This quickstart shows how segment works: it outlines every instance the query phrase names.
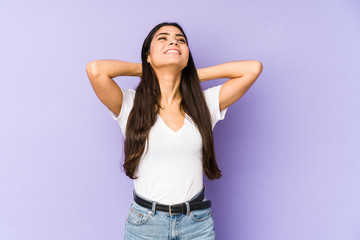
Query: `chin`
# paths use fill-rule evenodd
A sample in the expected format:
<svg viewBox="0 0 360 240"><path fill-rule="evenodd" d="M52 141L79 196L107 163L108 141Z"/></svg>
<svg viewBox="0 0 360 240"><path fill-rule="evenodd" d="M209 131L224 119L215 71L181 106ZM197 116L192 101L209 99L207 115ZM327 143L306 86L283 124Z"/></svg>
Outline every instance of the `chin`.
<svg viewBox="0 0 360 240"><path fill-rule="evenodd" d="M177 69L181 69L181 70L185 68L187 65L186 63L174 61L175 62L169 62L157 65L156 64L156 68L165 68L167 67Z"/></svg>

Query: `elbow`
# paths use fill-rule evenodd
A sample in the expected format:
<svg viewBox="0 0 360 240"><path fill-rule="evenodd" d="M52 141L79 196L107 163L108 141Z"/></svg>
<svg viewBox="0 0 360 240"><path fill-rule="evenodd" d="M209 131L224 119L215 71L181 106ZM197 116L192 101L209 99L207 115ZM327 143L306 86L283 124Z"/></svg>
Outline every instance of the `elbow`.
<svg viewBox="0 0 360 240"><path fill-rule="evenodd" d="M89 62L86 66L86 71L89 76L92 75L90 76L95 76L99 74L100 72L99 68L99 64L97 60Z"/></svg>
<svg viewBox="0 0 360 240"><path fill-rule="evenodd" d="M252 62L251 60L251 65L249 65L248 74L255 76L254 75L257 77L255 79L260 75L263 69L263 66L261 62L259 61L253 60Z"/></svg>
<svg viewBox="0 0 360 240"><path fill-rule="evenodd" d="M258 61L254 61L254 72L258 74L259 75L260 75L263 69L263 65L262 62Z"/></svg>
<svg viewBox="0 0 360 240"><path fill-rule="evenodd" d="M253 60L255 61L251 61L251 66L250 66L248 71L248 75L251 76L251 80L252 78L254 83L255 82L261 73L263 69L263 66L261 62L259 61Z"/></svg>

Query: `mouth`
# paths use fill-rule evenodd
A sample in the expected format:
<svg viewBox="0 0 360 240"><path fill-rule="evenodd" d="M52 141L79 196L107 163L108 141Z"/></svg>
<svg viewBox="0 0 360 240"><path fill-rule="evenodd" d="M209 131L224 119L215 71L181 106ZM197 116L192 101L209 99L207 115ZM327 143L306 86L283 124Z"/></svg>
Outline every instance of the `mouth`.
<svg viewBox="0 0 360 240"><path fill-rule="evenodd" d="M175 49L170 49L166 51L165 54L177 54L181 55L180 51L179 51Z"/></svg>

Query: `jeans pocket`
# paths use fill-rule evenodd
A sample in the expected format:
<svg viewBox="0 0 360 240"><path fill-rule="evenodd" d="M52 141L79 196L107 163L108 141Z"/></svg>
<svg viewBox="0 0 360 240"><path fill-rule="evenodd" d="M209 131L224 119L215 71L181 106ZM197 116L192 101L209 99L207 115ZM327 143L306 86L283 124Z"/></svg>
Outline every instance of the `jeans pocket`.
<svg viewBox="0 0 360 240"><path fill-rule="evenodd" d="M137 226L143 225L148 222L151 216L149 212L150 212L150 210L139 205L134 202L133 202L130 207L129 212L128 210L127 221L130 223Z"/></svg>
<svg viewBox="0 0 360 240"><path fill-rule="evenodd" d="M203 209L191 211L190 216L193 221L197 222L201 222L206 220L210 218L211 216L211 208L205 208L207 209Z"/></svg>
<svg viewBox="0 0 360 240"><path fill-rule="evenodd" d="M194 210L190 212L190 216L193 221L198 222L204 221L208 219L212 216L211 213L211 208L212 207L198 210ZM206 201L208 200L205 196L204 199L201 201Z"/></svg>

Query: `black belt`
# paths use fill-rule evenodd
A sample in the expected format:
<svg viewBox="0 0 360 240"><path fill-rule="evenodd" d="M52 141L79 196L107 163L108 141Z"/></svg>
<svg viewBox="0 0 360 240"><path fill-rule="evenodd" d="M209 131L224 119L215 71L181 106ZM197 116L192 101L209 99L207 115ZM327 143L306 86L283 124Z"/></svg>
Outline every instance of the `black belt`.
<svg viewBox="0 0 360 240"><path fill-rule="evenodd" d="M169 213L170 215L177 214L187 213L187 207L185 202L181 203L172 205L156 204L156 211L170 212ZM208 208L212 207L211 206L211 201L209 200L203 201L203 200L205 196L205 184L199 196L189 202L190 211ZM152 209L153 202L149 201L146 200L140 197L133 190L134 200L135 202L141 206L150 209Z"/></svg>

